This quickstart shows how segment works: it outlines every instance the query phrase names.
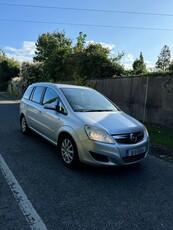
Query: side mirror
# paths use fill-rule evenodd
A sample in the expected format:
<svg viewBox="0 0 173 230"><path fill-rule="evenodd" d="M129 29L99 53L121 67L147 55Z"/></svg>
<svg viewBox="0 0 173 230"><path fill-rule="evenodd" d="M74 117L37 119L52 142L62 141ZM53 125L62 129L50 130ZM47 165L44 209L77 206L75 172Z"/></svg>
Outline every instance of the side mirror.
<svg viewBox="0 0 173 230"><path fill-rule="evenodd" d="M67 112L60 99L57 104L56 109L59 113L61 113L65 115L67 115Z"/></svg>
<svg viewBox="0 0 173 230"><path fill-rule="evenodd" d="M67 115L67 113L65 109L60 105L57 105L56 110L60 113L65 114L63 115Z"/></svg>
<svg viewBox="0 0 173 230"><path fill-rule="evenodd" d="M67 115L67 111L66 110L61 102L62 101L58 101L57 105L56 105L52 103L48 103L44 105L44 109L54 110L65 115Z"/></svg>
<svg viewBox="0 0 173 230"><path fill-rule="evenodd" d="M55 104L53 104L47 103L49 104L45 104L44 107L46 109L53 110L57 110L57 108Z"/></svg>

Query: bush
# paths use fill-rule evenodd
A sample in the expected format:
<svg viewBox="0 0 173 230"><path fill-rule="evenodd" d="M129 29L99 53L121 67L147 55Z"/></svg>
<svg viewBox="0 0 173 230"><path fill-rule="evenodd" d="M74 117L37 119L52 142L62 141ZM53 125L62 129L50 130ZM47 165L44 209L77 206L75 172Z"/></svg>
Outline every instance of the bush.
<svg viewBox="0 0 173 230"><path fill-rule="evenodd" d="M5 92L7 90L8 86L8 82L0 82L0 91L4 91Z"/></svg>
<svg viewBox="0 0 173 230"><path fill-rule="evenodd" d="M24 62L22 65L21 69L20 76L22 79L21 85L23 90L24 91L29 85L33 83L42 81L46 81L46 80L43 76L43 72L42 63L34 63Z"/></svg>

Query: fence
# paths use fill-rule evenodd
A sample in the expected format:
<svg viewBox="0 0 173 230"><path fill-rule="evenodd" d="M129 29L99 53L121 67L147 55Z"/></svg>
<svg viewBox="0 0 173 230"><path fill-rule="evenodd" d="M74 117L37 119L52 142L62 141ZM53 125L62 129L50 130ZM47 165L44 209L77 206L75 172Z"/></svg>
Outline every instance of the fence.
<svg viewBox="0 0 173 230"><path fill-rule="evenodd" d="M126 78L107 79L101 80L97 80L96 85L96 89L98 90L107 96L114 102L124 111L140 120L144 122L153 124L157 124L168 127L173 129L173 77L128 77Z"/></svg>
<svg viewBox="0 0 173 230"><path fill-rule="evenodd" d="M96 89L103 93L119 106L122 110L142 121L147 123L156 124L171 128L173 129L173 77L121 77L114 79L105 79L93 81L90 82L96 84ZM12 84L10 84L8 89L10 93L21 94L20 79L15 79Z"/></svg>

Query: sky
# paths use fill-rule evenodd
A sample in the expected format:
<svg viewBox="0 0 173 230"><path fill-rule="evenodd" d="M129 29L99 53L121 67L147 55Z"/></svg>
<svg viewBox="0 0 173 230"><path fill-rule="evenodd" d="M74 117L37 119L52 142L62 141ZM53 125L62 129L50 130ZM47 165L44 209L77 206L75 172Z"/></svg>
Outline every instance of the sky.
<svg viewBox="0 0 173 230"><path fill-rule="evenodd" d="M132 63L138 58L141 51L148 68L153 68L164 45L168 45L173 56L173 1L171 0L123 0L89 0L87 1L77 0L9 0L0 0L0 48L5 52L8 57L21 61L32 61L35 51L35 43L40 35L44 33L64 30L67 37L72 39L75 44L80 31L87 34L86 42L98 42L105 46L110 48L116 55L119 51L125 53L121 63L127 68L132 68Z"/></svg>

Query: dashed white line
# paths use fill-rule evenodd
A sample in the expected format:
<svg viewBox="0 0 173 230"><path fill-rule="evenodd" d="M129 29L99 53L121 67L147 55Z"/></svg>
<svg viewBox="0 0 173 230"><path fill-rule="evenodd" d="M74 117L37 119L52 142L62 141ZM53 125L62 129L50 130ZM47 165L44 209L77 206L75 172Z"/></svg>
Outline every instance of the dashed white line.
<svg viewBox="0 0 173 230"><path fill-rule="evenodd" d="M19 206L29 225L32 230L47 230L47 228L36 211L27 197L21 186L20 186L18 182L11 171L3 158L1 154L0 155L0 169L10 188Z"/></svg>

